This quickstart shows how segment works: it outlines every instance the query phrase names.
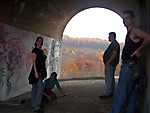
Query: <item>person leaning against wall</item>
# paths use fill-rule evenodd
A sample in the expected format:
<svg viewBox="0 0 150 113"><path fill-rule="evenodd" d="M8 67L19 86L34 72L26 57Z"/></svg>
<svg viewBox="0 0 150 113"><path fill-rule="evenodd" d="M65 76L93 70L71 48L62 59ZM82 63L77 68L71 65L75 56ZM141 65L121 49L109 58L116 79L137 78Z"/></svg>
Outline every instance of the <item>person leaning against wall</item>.
<svg viewBox="0 0 150 113"><path fill-rule="evenodd" d="M33 112L38 113L44 112L43 111L41 107L42 96L43 88L43 79L46 78L47 74L46 69L46 60L47 56L45 55L43 49L42 51L43 41L43 37L39 36L36 40L34 46L35 46L32 51L32 60L33 62L31 72L30 72L28 80L29 80L29 84L33 85L32 86L31 97L32 108Z"/></svg>
<svg viewBox="0 0 150 113"><path fill-rule="evenodd" d="M141 49L147 45L150 44L150 34L146 33L136 26L135 21L135 15L133 11L129 10L125 11L123 11L123 22L127 29L127 33L125 41L125 44L122 53L122 62L119 79L114 97L112 105L112 109L110 113L123 113L121 112L130 113L136 113L136 104L137 100L136 85L136 66L138 62L139 57L141 53Z"/></svg>

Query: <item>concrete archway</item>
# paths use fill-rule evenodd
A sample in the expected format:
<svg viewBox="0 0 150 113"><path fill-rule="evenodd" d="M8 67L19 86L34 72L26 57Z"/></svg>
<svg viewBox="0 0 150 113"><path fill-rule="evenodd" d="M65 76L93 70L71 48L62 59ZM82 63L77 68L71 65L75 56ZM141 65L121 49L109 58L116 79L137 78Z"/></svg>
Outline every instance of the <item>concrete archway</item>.
<svg viewBox="0 0 150 113"><path fill-rule="evenodd" d="M106 49L109 43L108 38L108 33L114 31L112 32L116 32L117 38L117 39L121 45L121 50L123 46L123 42L125 41L126 29L122 21L123 21L119 14L109 9L97 7L93 7L91 8L85 9L80 12L71 18L69 22L67 24L63 33L62 44L61 68L61 72L60 77L62 79L75 79L96 78L103 78L104 76L104 66L102 58L104 50ZM120 66L119 64L116 71L116 75L119 75Z"/></svg>

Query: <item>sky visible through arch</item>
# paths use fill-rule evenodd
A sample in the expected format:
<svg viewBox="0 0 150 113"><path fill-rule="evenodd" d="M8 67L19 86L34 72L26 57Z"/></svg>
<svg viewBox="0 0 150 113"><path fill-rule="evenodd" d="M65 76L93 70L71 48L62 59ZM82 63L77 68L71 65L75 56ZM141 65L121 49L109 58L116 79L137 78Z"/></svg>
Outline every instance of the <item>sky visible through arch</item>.
<svg viewBox="0 0 150 113"><path fill-rule="evenodd" d="M127 32L127 31L124 25L123 26L123 21L121 17L116 13L110 10L103 8L90 8L85 10L84 10L75 15L68 23L64 31L63 35L67 35L73 37L81 37L96 38L100 38L104 40L108 40L108 33L111 32L116 32L116 36L117 35L116 39L121 43L125 41L125 36Z"/></svg>

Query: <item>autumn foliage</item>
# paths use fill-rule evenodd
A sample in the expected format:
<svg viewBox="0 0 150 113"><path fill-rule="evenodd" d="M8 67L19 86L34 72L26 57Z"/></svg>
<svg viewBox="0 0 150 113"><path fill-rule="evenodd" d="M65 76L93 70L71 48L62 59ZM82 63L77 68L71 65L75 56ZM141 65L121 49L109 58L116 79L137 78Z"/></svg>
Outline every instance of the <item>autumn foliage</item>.
<svg viewBox="0 0 150 113"><path fill-rule="evenodd" d="M102 44L105 45L109 43L105 41L103 41L101 45L101 43L98 43L99 39L97 39L98 41L97 42L95 38L96 45L92 40L90 43L90 39L87 38L83 39L85 40L81 39L82 43L81 44L80 39L74 39L69 38L65 39L64 45L62 49L62 59L61 70L61 74L60 79L68 79L90 77L104 77L104 69L103 58L103 54L104 50L106 47L101 48L101 46ZM116 74L118 75L120 67L119 65L117 68ZM90 46L90 45L94 45L95 46ZM97 48L96 46L97 43ZM106 44L104 43L106 42Z"/></svg>

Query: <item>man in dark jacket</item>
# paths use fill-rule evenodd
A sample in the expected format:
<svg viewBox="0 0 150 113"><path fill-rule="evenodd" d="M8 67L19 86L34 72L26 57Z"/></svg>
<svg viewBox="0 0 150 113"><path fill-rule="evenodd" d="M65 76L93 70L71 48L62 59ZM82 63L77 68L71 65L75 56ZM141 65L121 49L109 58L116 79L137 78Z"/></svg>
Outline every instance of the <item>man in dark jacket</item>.
<svg viewBox="0 0 150 113"><path fill-rule="evenodd" d="M103 59L105 66L105 84L106 86L104 95L100 96L100 98L105 98L113 96L115 84L115 80L114 78L116 67L119 62L120 52L120 46L116 39L116 33L114 32L110 32L109 34L109 38L108 36L110 42L111 42L110 44L104 53L103 58Z"/></svg>

